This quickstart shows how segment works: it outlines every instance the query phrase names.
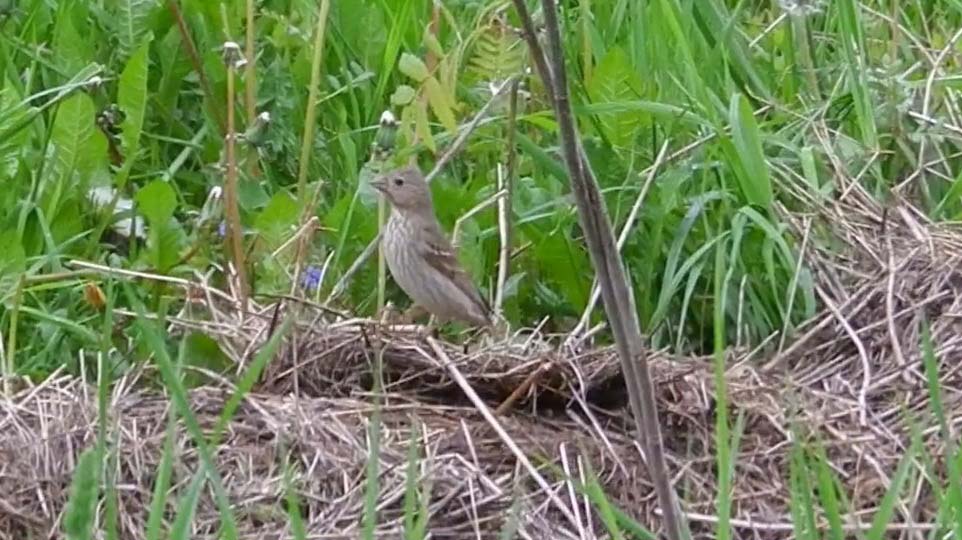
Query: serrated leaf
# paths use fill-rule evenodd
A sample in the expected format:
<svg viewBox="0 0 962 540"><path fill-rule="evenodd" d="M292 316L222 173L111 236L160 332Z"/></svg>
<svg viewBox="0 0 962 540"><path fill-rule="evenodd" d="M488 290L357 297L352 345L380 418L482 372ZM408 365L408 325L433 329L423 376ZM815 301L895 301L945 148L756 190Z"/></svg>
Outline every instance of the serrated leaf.
<svg viewBox="0 0 962 540"><path fill-rule="evenodd" d="M118 183L123 185L136 157L143 128L147 99L148 59L149 41L145 41L128 61L120 77L118 92L118 103L125 116L121 126L121 139L125 160L124 167L118 175Z"/></svg>
<svg viewBox="0 0 962 540"><path fill-rule="evenodd" d="M734 94L730 103L729 118L732 128L732 138L737 151L737 155L742 165L742 171L739 177L742 190L749 203L757 205L767 210L770 206L773 196L771 182L762 146L760 133L752 111L746 99L740 94Z"/></svg>
<svg viewBox="0 0 962 540"><path fill-rule="evenodd" d="M160 180L155 180L139 190L136 196L136 200L139 206L140 211L146 216L152 227L164 225L173 215L177 204L176 194L173 189L166 181Z"/></svg>
<svg viewBox="0 0 962 540"><path fill-rule="evenodd" d="M482 81L498 81L520 72L524 63L525 53L522 39L513 33L506 30L503 24L493 23L486 26L478 35L472 53L468 62L468 68L473 76Z"/></svg>
<svg viewBox="0 0 962 540"><path fill-rule="evenodd" d="M60 177L71 174L77 168L88 170L93 157L89 155L87 146L93 136L95 123L94 103L86 93L75 93L60 105L51 131L51 142L54 146L56 174Z"/></svg>
<svg viewBox="0 0 962 540"><path fill-rule="evenodd" d="M595 69L588 86L589 95L595 104L630 102L638 100L642 92L642 80L631 64L627 56L620 47L612 47L607 53ZM637 130L641 127L646 114L641 111L621 111L617 113L598 114L605 136L617 146L626 146L630 144Z"/></svg>
<svg viewBox="0 0 962 540"><path fill-rule="evenodd" d="M423 81L423 87L429 103L434 114L445 128L452 133L457 130L457 122L454 115L453 108L454 105L450 97L441 87L437 80L433 77L429 77Z"/></svg>
<svg viewBox="0 0 962 540"><path fill-rule="evenodd" d="M291 196L284 192L277 192L255 219L255 227L267 241L268 245L272 245L282 238L298 220L299 212L297 203Z"/></svg>
<svg viewBox="0 0 962 540"><path fill-rule="evenodd" d="M409 53L402 53L398 63L398 67L401 73L405 75L419 83L427 79L430 75L428 68L421 59Z"/></svg>
<svg viewBox="0 0 962 540"><path fill-rule="evenodd" d="M416 95L416 90L410 86L406 85L399 85L391 96L391 103L396 106L406 106L412 102Z"/></svg>
<svg viewBox="0 0 962 540"><path fill-rule="evenodd" d="M127 55L138 45L147 34L149 18L152 9L158 5L157 0L117 0L117 34L122 54Z"/></svg>
<svg viewBox="0 0 962 540"><path fill-rule="evenodd" d="M431 132L429 124L426 106L423 101L418 101L412 105L415 118L415 134L432 152L436 152L436 145Z"/></svg>

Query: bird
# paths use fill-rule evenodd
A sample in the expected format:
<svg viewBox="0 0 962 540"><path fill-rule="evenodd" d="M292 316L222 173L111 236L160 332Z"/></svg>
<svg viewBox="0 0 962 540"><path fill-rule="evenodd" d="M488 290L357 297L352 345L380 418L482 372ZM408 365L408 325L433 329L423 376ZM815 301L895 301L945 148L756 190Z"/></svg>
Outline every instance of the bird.
<svg viewBox="0 0 962 540"><path fill-rule="evenodd" d="M394 280L413 302L443 322L457 321L480 327L492 327L492 310L458 260L455 250L443 232L435 213L430 188L424 176L416 165L409 165L382 174L371 181L371 186L387 200L391 208L389 217L383 231L382 248L388 268Z"/></svg>

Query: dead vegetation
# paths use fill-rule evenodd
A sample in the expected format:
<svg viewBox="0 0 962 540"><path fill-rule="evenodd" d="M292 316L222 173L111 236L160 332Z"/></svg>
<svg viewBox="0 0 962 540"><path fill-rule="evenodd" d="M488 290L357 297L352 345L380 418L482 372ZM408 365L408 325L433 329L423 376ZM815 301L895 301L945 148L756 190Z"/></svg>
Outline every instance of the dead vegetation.
<svg viewBox="0 0 962 540"><path fill-rule="evenodd" d="M378 529L384 538L400 538L408 449L415 433L423 443L418 481L430 486L432 538L492 538L517 514L520 538L602 538L605 529L589 502L564 475L584 480L590 465L613 502L644 525L657 527L656 502L639 450L628 432L627 407L614 350L534 331L465 349L358 321L318 322L331 314L301 306L299 317L305 322L239 408L216 457L245 538L290 538L284 503L283 465L291 462L309 538L358 538L372 410L371 378L376 352L384 345ZM727 378L731 416L744 415L744 431L736 458L733 521L738 538L791 538L789 464L794 438L821 441L855 511L843 525L850 531L867 527L911 438L906 414L918 421L938 470L943 441L930 417L919 335L923 316L929 322L940 369L943 404L951 425L962 421L962 347L960 343L962 233L930 223L906 203L883 211L855 188L845 199L810 217L788 216L799 235L832 233L845 249L822 250L812 241L804 258L816 277L818 299L827 308L782 342L777 336L757 351L731 351ZM59 538L61 514L77 453L97 440L95 388L70 377L54 377L38 385L23 384L14 396L0 401L0 538ZM669 464L696 538L713 538L716 489L714 377L710 360L657 354L651 357ZM165 396L138 383L143 371L119 381L111 397L111 434L119 448L118 476L122 538L142 538L171 405ZM239 325L208 288L172 325L171 331L199 324L242 359L266 341L274 305ZM898 504L890 538L921 538L938 510L924 474L919 474ZM225 385L194 389L192 407L205 428L213 426L230 391ZM198 462L187 433L177 432L174 495L182 493ZM195 519L195 538L215 538L219 520L211 496L204 494ZM477 392L479 400L465 398L465 384Z"/></svg>

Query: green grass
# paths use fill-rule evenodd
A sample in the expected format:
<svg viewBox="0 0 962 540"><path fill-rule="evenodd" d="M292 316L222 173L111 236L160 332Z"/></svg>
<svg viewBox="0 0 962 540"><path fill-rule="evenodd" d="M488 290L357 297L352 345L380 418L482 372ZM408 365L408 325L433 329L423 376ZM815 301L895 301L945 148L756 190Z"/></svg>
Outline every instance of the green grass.
<svg viewBox="0 0 962 540"><path fill-rule="evenodd" d="M914 185L913 200L934 220L962 219L959 138L952 131L917 120L916 112L952 124L946 110L958 90L959 57L953 52L940 60L944 74L932 74L930 61L962 25L962 5L956 1L841 0L783 14L777 3L751 0L594 0L567 4L565 42L575 115L612 220L619 230L662 143L669 140L669 154L690 146L661 168L623 251L644 330L655 347L670 346L678 353L715 353L718 395L716 433L718 538L728 538L742 418L728 418L723 355L730 345L755 346L774 332L792 330L819 310L812 269L799 259L801 240L784 220L784 211L803 210L840 195L839 178L855 178L880 201L932 156L946 157ZM189 279L228 262L227 249L217 230L223 215L200 216L212 189L223 186L225 107L232 100L240 133L253 125L245 106L244 70L237 71L236 99L228 100L222 44L247 34L247 2L25 0L0 7L0 325L4 348L3 371L41 378L60 368L79 375L78 349L101 351L104 361L96 365L101 421L97 444L80 458L65 527L76 538L87 538L95 498L105 496L108 532L116 502L107 400L113 381L132 365L153 361L176 407L170 422L186 422L203 464L179 503L172 537L187 535L198 498L208 482L214 488L227 538L233 533L231 511L209 453L209 445L188 407L186 365L222 370L223 352L201 335L175 343L147 319L118 326L117 308L169 316L183 307L182 290L149 281L116 282L69 266L72 259ZM488 83L516 73L526 64L524 43L495 19L506 1L460 0L443 3L436 35L425 31L432 16L430 2L263 0L253 15L257 112L270 112L270 125L237 141L238 194L244 246L254 301L291 291L291 268L328 267L318 290L301 291L322 300L378 231L379 205L364 184L378 165L370 156L382 111L391 110L401 120L395 147L399 156L416 155L425 171L486 100ZM517 120L517 173L513 206L514 258L503 310L514 325L532 324L547 316L549 332L574 328L590 298L592 273L557 150L558 130L538 79L528 77ZM495 169L507 159L508 106L505 102L433 185L440 219L449 230L457 218L495 192ZM797 538L844 537L846 498L819 445L806 440L793 450L789 478ZM906 465L917 459L944 462L954 480L942 488L928 475L941 504L942 527L962 535L961 449L951 445L937 458L915 444L901 463L865 537L876 539L895 516L894 502L907 480L923 473ZM498 254L497 216L491 208L464 222L461 258L487 296L493 298ZM373 260L362 267L333 307L370 316L384 300L406 305L406 299ZM152 497L148 539L164 537L173 444L169 439ZM428 486L411 485L405 497L407 538L421 537ZM218 427L224 427L269 360L270 346L243 374ZM945 440L950 440L930 343L925 363L934 417ZM322 225L298 260L297 249L278 250L307 215ZM619 511L588 490L612 536L633 534ZM133 213L147 226L143 239L117 229ZM109 304L100 307L83 293L91 283L104 291ZM112 188L116 195L94 205L88 196L94 188ZM190 52L175 22L181 14L197 53ZM288 485L288 510L296 523L297 488ZM377 458L371 457L369 493L377 494ZM409 475L417 473L417 437L412 437ZM374 502L369 500L365 534L375 528ZM833 247L814 231L809 249ZM226 287L225 274L215 270L212 285ZM370 444L379 442L375 415Z"/></svg>

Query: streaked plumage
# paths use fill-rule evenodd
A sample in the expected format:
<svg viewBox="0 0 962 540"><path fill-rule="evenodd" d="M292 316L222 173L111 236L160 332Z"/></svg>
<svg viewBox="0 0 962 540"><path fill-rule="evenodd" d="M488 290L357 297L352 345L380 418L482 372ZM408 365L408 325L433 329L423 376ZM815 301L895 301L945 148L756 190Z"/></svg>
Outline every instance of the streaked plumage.
<svg viewBox="0 0 962 540"><path fill-rule="evenodd" d="M468 274L462 267L451 244L443 233L434 211L429 188L421 172L415 167L411 166L384 174L371 184L387 198L391 206L391 214L385 227L382 243L387 265L394 280L413 301L443 321L456 320L485 327L491 323L489 308Z"/></svg>

